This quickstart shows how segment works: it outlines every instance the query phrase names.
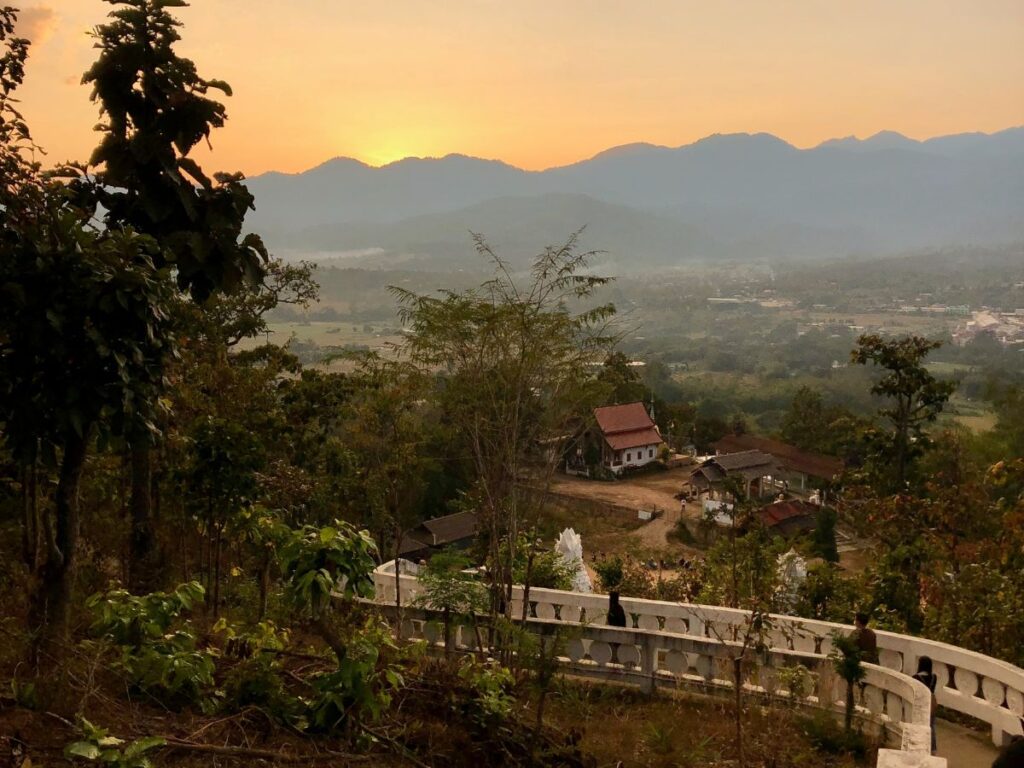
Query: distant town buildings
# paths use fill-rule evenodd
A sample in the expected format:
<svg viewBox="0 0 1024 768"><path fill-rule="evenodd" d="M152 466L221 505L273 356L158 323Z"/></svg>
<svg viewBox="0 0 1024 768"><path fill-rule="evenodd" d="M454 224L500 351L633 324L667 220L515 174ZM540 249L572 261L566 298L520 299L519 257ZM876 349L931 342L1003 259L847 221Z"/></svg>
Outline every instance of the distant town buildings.
<svg viewBox="0 0 1024 768"><path fill-rule="evenodd" d="M958 325L953 334L953 340L955 344L962 346L976 339L979 335L987 334L1005 346L1024 345L1024 309L1017 309L1012 312L999 312L991 310L976 311L971 315L971 319Z"/></svg>

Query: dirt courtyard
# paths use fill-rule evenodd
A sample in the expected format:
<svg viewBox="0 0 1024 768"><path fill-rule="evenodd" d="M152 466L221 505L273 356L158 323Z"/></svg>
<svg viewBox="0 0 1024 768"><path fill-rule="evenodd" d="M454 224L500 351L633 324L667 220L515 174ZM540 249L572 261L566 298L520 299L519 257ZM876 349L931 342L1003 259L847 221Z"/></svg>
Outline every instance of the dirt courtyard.
<svg viewBox="0 0 1024 768"><path fill-rule="evenodd" d="M551 489L556 494L584 500L596 501L636 511L640 510L672 512L679 513L680 503L675 497L689 478L691 467L685 466L658 472L633 476L616 482L605 482L559 474L553 478Z"/></svg>
<svg viewBox="0 0 1024 768"><path fill-rule="evenodd" d="M701 516L700 505L690 503L684 509L675 497L689 477L691 467L684 466L637 476L614 482L597 481L565 475L556 475L552 482L551 492L562 497L608 505L635 525L634 529L624 535L620 534L611 551L620 551L636 547L653 554L682 554L691 549L667 539L681 516L698 521ZM644 523L636 519L639 510L662 512L653 520Z"/></svg>

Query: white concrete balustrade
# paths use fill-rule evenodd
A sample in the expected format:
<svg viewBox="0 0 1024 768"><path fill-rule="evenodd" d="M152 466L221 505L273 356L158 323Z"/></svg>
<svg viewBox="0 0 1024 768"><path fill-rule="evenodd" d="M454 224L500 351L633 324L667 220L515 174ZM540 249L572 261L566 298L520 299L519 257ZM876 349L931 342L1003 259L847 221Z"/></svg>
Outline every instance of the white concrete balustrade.
<svg viewBox="0 0 1024 768"><path fill-rule="evenodd" d="M533 588L529 592L531 626L542 632L544 627L574 624L583 626L579 639L570 643L565 661L577 671L604 677L615 675L653 686L667 681L730 685L731 673L723 675L719 667L730 658L735 640L742 635L750 614L736 609L622 597L621 602L627 614L627 630L605 627L607 596ZM938 681L936 697L939 704L989 724L993 741L998 747L1021 732L1021 718L1024 714L1024 669L951 645L894 633L878 631L880 665L869 665L860 709L900 743L900 750L881 750L878 766L942 766L946 761L929 756L930 730L928 719L930 696L926 688L911 677L921 656L931 656ZM806 702L831 709L842 708L843 692L826 660L835 633L852 633L851 626L775 614L770 620L770 650L744 684L763 693L778 695L777 670L798 662L816 674L815 685ZM393 563L386 563L375 572L376 600L386 605L395 603L396 584ZM416 576L401 575L401 602L407 606L420 590ZM522 616L523 588L513 589L513 617Z"/></svg>

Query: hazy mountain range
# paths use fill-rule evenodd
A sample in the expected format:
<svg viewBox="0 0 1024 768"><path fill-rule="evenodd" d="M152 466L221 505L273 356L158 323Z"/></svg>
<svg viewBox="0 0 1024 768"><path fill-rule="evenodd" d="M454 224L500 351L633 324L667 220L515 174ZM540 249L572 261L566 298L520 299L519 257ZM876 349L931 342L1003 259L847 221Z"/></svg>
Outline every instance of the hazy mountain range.
<svg viewBox="0 0 1024 768"><path fill-rule="evenodd" d="M1024 126L992 134L970 133L917 141L889 131L861 140L853 137L829 140L812 149L799 149L769 134L714 135L677 149L640 143L611 149L584 161L539 172L526 171L501 162L454 155L436 159L409 158L378 168L341 157L299 174L268 173L248 180L258 205L251 222L279 254L345 254L355 265L457 267L474 263L468 230L484 233L500 252L516 261L586 225L585 246L608 251L608 260L625 268L656 267L693 259L799 258L882 253L953 244L984 245L1024 240Z"/></svg>

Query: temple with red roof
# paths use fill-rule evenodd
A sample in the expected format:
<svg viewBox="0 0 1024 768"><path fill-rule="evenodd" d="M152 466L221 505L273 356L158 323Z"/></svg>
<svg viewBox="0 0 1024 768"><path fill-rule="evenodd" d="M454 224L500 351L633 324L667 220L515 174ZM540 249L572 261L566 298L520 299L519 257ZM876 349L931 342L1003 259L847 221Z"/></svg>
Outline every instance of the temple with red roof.
<svg viewBox="0 0 1024 768"><path fill-rule="evenodd" d="M653 419L641 401L595 408L594 414L602 444L602 465L617 474L628 468L640 467L659 459L664 442Z"/></svg>

